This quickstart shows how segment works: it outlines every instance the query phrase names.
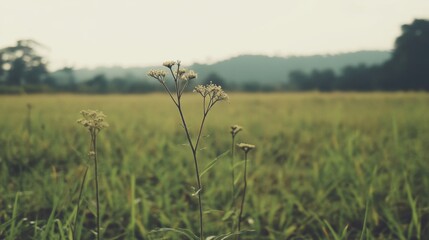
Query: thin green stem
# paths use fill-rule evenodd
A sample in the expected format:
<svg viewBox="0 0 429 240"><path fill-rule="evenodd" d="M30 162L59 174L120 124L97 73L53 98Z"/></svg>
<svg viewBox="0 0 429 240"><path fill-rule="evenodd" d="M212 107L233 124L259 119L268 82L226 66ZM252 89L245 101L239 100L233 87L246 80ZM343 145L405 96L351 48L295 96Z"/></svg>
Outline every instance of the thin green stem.
<svg viewBox="0 0 429 240"><path fill-rule="evenodd" d="M204 239L203 232L203 218L202 203L202 199L201 195L202 189L200 177L198 164L196 151L194 149L193 154L194 162L196 174L198 188L197 193L198 197L199 209L200 230L200 239L202 240Z"/></svg>
<svg viewBox="0 0 429 240"><path fill-rule="evenodd" d="M232 154L231 163L232 183L232 206L234 206L235 190L235 183L234 185L235 179L234 163L235 153L235 134L232 134L232 139L231 150Z"/></svg>
<svg viewBox="0 0 429 240"><path fill-rule="evenodd" d="M174 98L171 92L165 83L161 82L161 83L164 87L172 100L177 107L178 105L178 104Z"/></svg>
<svg viewBox="0 0 429 240"><path fill-rule="evenodd" d="M232 183L232 190L231 203L231 207L234 211L235 213L235 205L234 207L235 199L235 183L234 185L235 179L234 165L235 151L235 134L232 134L232 138L231 151L232 154L231 163ZM233 219L232 224L231 228L233 232L234 230L234 220Z"/></svg>
<svg viewBox="0 0 429 240"><path fill-rule="evenodd" d="M241 224L242 216L244 205L246 192L247 186L247 176L246 178L247 172L247 152L245 152L245 160L244 177L244 184L242 200L240 208L240 211L238 219L238 232L240 232L241 228ZM238 239L240 239L240 235L238 235Z"/></svg>
<svg viewBox="0 0 429 240"><path fill-rule="evenodd" d="M97 235L97 240L101 239L100 238L100 224L99 197L99 192L98 173L98 165L97 158L96 139L96 130L93 130L92 135L92 146L94 165L95 182L96 194L96 219L97 231L96 229Z"/></svg>
<svg viewBox="0 0 429 240"><path fill-rule="evenodd" d="M200 228L200 239L202 240L204 239L203 234L203 213L202 209L201 190L202 190L200 176L197 158L197 148L198 140L196 143L195 148L194 146L191 139L187 125L185 119L181 106L180 97L177 105L178 109L186 135L192 151L195 168L197 183L197 189L196 193L198 197ZM203 117L203 119L200 130L199 135L200 137L202 126L203 126L205 117Z"/></svg>
<svg viewBox="0 0 429 240"><path fill-rule="evenodd" d="M184 84L181 89L180 93L180 97L182 95L186 88L189 82L189 80L186 80Z"/></svg>
<svg viewBox="0 0 429 240"><path fill-rule="evenodd" d="M180 68L180 64L178 64L177 67L176 71L176 75L175 76L172 70L172 68L170 68L170 70L172 74L175 84L176 90L176 95L179 103L180 99L179 101L181 95L180 92L179 87L180 89L179 74Z"/></svg>
<svg viewBox="0 0 429 240"><path fill-rule="evenodd" d="M199 146L200 139L202 132L206 117L207 117L208 113L207 111L203 116L200 126L199 133L198 131L198 135L195 145L195 150L199 149L198 148L198 144Z"/></svg>

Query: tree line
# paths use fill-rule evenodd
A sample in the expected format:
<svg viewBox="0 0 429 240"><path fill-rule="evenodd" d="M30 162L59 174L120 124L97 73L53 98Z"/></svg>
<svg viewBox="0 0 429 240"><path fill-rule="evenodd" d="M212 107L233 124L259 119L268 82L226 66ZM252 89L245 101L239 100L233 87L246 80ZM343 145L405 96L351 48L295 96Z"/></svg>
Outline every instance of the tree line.
<svg viewBox="0 0 429 240"><path fill-rule="evenodd" d="M210 73L202 82L206 83L211 82L222 85L226 90L235 91L306 91L312 90L325 91L369 91L422 90L429 91L429 20L417 19L410 24L403 25L401 35L396 39L391 58L382 64L374 66L368 66L364 64L344 67L339 73L331 69L315 70L308 72L296 70L289 73L289 81L276 85L269 85L258 82L234 83L221 78L217 73ZM137 93L157 91L163 91L158 85L148 80L132 76L117 77L110 80L102 73L84 81L76 81L73 68L65 67L54 74L48 71L47 67L48 61L37 52L47 47L33 40L19 40L16 45L0 49L0 93L65 92L104 93Z"/></svg>
<svg viewBox="0 0 429 240"><path fill-rule="evenodd" d="M301 71L294 71L290 73L290 78L289 89L296 90L308 90L331 91L335 90L350 91L395 90L429 90L429 21L420 19L416 19L411 24L402 26L402 34L395 40L395 47L392 53L392 57L383 64L376 66L367 66L363 64L356 66L350 66L343 68L340 75L329 69L321 70L314 70L310 73L306 73Z"/></svg>

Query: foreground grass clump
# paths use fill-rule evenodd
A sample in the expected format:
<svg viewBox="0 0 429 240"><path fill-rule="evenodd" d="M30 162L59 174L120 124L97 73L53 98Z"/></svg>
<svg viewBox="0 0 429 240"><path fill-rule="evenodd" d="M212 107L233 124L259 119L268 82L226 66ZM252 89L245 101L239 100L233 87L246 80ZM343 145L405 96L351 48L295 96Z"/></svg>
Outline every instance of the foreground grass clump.
<svg viewBox="0 0 429 240"><path fill-rule="evenodd" d="M231 147L231 137L225 127L238 123L247 129L239 134L240 141L250 139L258 147L258 151L252 152L248 166L246 202L242 217L242 229L255 229L253 233L241 237L245 239L382 239L422 239L429 234L429 115L429 96L424 93L409 93L331 94L308 93L300 94L229 94L234 104L223 104L221 114L212 114L206 125L200 152L201 168L205 168L209 161ZM0 239L59 239L69 231L63 230L71 223L84 166L81 161L87 157L81 150L87 148L88 142L74 124L77 112L84 108L97 108L109 113L109 131L105 131L99 141L102 151L98 154L103 161L99 168L100 210L104 231L102 239L149 239L158 237L149 234L150 230L167 226L188 229L199 229L198 206L188 193L195 184L195 177L183 136L183 130L177 124L180 120L171 101L163 93L139 96L78 96L68 95L0 96L0 110L3 114L0 125ZM231 231L231 226L219 220L231 204L231 160L225 156L203 177L205 196L216 196L204 198L206 236ZM87 229L95 229L93 213L82 208L82 223L79 227L81 239L91 239L94 235ZM185 93L183 103L186 109L201 109L201 96ZM186 111L190 126L196 126L201 112ZM241 170L245 165L235 167L235 178L243 179ZM31 101L31 128L29 128L27 105ZM88 190L85 200L95 199L95 194ZM244 186L240 180L235 187L236 193ZM235 163L243 158L236 154Z"/></svg>

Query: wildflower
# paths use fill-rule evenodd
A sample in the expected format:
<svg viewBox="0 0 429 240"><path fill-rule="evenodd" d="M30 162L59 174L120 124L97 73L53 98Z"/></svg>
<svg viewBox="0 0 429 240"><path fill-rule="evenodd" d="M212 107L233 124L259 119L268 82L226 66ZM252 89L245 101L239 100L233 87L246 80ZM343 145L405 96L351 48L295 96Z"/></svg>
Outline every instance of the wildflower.
<svg viewBox="0 0 429 240"><path fill-rule="evenodd" d="M206 87L202 85L198 85L194 88L193 92L196 92L200 94L201 96L206 97L208 93Z"/></svg>
<svg viewBox="0 0 429 240"><path fill-rule="evenodd" d="M172 68L176 63L175 61L166 61L163 63L163 67L164 66L168 68Z"/></svg>
<svg viewBox="0 0 429 240"><path fill-rule="evenodd" d="M96 110L83 110L79 112L82 114L83 118L77 120L77 122L85 127L90 131L94 131L95 130L100 131L100 130L109 126L109 124L105 121L106 115L103 114L103 112Z"/></svg>
<svg viewBox="0 0 429 240"><path fill-rule="evenodd" d="M181 74L180 79L184 80L185 81L191 80L197 78L198 74L191 70L187 72L183 72L185 73Z"/></svg>
<svg viewBox="0 0 429 240"><path fill-rule="evenodd" d="M172 92L164 81L166 73L158 70L151 70L148 75L156 79L158 79L163 86L179 112L184 130L190 147L192 152L195 168L195 173L197 181L197 185L196 189L192 195L198 197L200 235L199 239L204 239L203 228L203 224L202 187L201 176L199 172L197 153L198 146L200 142L205 121L209 111L216 102L227 99L228 97L221 87L211 83L205 86L200 85L195 88L194 92L200 93L203 97L203 111L204 113L201 120L200 128L195 141L191 138L184 114L183 114L181 97L189 83L188 81L197 78L198 74L193 71L181 67L181 63L179 60L175 62L171 61L164 62L163 65L169 69L175 84L174 85L175 89ZM205 99L208 95L209 99Z"/></svg>
<svg viewBox="0 0 429 240"><path fill-rule="evenodd" d="M185 68L179 68L177 71L178 78L179 77L181 77L183 75L187 72L187 69Z"/></svg>
<svg viewBox="0 0 429 240"><path fill-rule="evenodd" d="M96 219L97 217L96 224L96 239L99 240L100 238L100 225L99 202L99 195L98 174L97 151L96 147L97 143L96 144L97 135L100 130L109 126L109 125L105 120L106 116L103 112L96 110L83 110L79 112L82 114L83 118L77 120L77 124L78 123L82 125L89 130L91 138L91 147L88 155L94 162L95 185L96 199ZM78 208L77 212L79 212L79 204Z"/></svg>
<svg viewBox="0 0 429 240"><path fill-rule="evenodd" d="M238 135L238 132L242 131L244 129L240 126L238 125L235 125L231 126L231 132L230 132L234 137L237 133Z"/></svg>
<svg viewBox="0 0 429 240"><path fill-rule="evenodd" d="M245 162L244 166L244 170L243 179L244 183L242 199L240 207L240 210L238 218L238 227L237 229L239 233L241 230L241 226L242 216L245 200L246 191L247 187L247 155L249 151L255 148L255 145L245 143L241 143L236 145L244 151L245 158L244 159Z"/></svg>
<svg viewBox="0 0 429 240"><path fill-rule="evenodd" d="M210 84L204 85L206 86L200 85L196 86L194 90L194 92L196 92L198 93L205 98L205 97L209 96L211 101L213 102L213 104L218 101L226 100L228 99L228 95L223 91L222 87L212 83L211 81Z"/></svg>
<svg viewBox="0 0 429 240"><path fill-rule="evenodd" d="M152 77L156 79L162 83L164 83L164 79L166 75L166 72L162 70L151 70L148 72L148 76Z"/></svg>
<svg viewBox="0 0 429 240"><path fill-rule="evenodd" d="M255 148L255 145L243 143L239 143L241 144L237 144L238 147L243 150L246 154L251 150Z"/></svg>

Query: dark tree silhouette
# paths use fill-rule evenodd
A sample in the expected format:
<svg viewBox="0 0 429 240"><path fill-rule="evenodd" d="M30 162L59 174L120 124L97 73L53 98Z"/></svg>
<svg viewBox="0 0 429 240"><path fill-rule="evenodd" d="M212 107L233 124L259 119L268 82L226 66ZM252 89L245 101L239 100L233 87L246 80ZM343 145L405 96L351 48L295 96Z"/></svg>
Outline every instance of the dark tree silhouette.
<svg viewBox="0 0 429 240"><path fill-rule="evenodd" d="M384 77L384 87L393 90L397 89L412 90L422 89L429 90L429 20L415 19L411 25L402 25L402 35L397 38L395 42L395 48L391 59L384 65L383 70L386 73Z"/></svg>
<svg viewBox="0 0 429 240"><path fill-rule="evenodd" d="M214 84L219 85L226 89L227 89L227 87L225 83L225 80L216 73L212 72L204 79L203 84L209 84L211 81Z"/></svg>
<svg viewBox="0 0 429 240"><path fill-rule="evenodd" d="M377 77L376 70L380 67L368 67L364 64L356 66L348 66L342 69L342 73L337 82L337 86L336 87L340 90L344 90L348 91L352 90L357 91L367 91L374 90L378 88L377 84L378 84L376 77Z"/></svg>
<svg viewBox="0 0 429 240"><path fill-rule="evenodd" d="M336 79L336 77L334 71L330 69L325 69L327 70L313 70L311 76L312 81L314 84L316 89L320 90L321 91L331 91L333 90Z"/></svg>
<svg viewBox="0 0 429 240"><path fill-rule="evenodd" d="M363 64L356 66L348 66L342 69L340 76L336 77L333 71L329 70L313 70L311 74L307 74L301 71L294 71L289 74L290 79L289 88L293 90L312 90L317 89L321 91L329 91L335 89L347 91L395 90L429 90L429 20L415 19L411 25L402 25L402 34L395 40L395 48L390 59L381 66L367 66Z"/></svg>
<svg viewBox="0 0 429 240"><path fill-rule="evenodd" d="M0 52L0 83L5 72L5 63L6 63L4 59L3 60L4 53L1 52L1 49Z"/></svg>
<svg viewBox="0 0 429 240"><path fill-rule="evenodd" d="M43 57L39 56L35 49L44 47L37 42L33 40L19 40L15 46L0 49L1 58L0 63L1 69L0 76L6 73L7 76L6 79L7 84L11 85L34 84L39 84L42 80L48 73L46 66L47 62Z"/></svg>
<svg viewBox="0 0 429 240"><path fill-rule="evenodd" d="M93 77L93 78L86 82L86 85L93 89L95 91L101 93L105 93L107 90L108 85L108 81L104 74L100 74Z"/></svg>
<svg viewBox="0 0 429 240"><path fill-rule="evenodd" d="M289 85L291 90L310 90L315 88L314 84L312 84L312 81L309 75L304 72L300 70L294 70L289 73L289 77L290 81Z"/></svg>

